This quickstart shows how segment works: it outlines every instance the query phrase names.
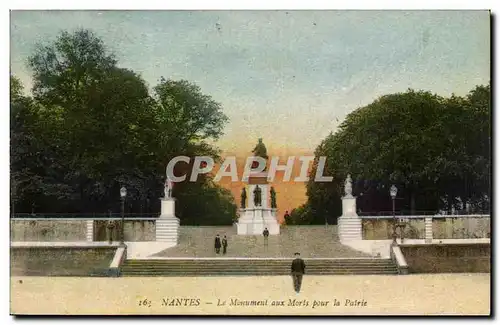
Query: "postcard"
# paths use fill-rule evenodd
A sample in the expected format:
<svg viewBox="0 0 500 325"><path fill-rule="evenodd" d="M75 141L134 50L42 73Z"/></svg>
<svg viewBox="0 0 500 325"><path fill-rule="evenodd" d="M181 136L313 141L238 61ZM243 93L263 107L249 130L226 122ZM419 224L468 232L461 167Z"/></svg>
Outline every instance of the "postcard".
<svg viewBox="0 0 500 325"><path fill-rule="evenodd" d="M490 12L486 10L427 11L267 10L194 11L74 10L12 10L10 16L10 291L11 315L276 315L287 316L414 315L491 315L491 159Z"/></svg>

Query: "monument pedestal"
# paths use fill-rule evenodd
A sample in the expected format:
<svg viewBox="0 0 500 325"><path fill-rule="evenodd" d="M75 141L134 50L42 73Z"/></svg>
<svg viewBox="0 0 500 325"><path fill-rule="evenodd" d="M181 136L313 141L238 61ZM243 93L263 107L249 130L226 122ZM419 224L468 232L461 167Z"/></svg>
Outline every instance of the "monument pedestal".
<svg viewBox="0 0 500 325"><path fill-rule="evenodd" d="M178 243L179 229L180 221L175 215L175 198L161 198L161 213L160 217L156 220L156 242L168 242L177 245Z"/></svg>
<svg viewBox="0 0 500 325"><path fill-rule="evenodd" d="M240 216L237 225L237 235L261 235L266 227L271 235L280 235L280 225L277 220L276 209L269 208L270 192L270 188L267 179L267 173L260 173L256 174L251 174L247 180L248 206L244 209L240 209ZM261 206L255 206L254 201L254 191L257 186L261 189Z"/></svg>
<svg viewBox="0 0 500 325"><path fill-rule="evenodd" d="M241 214L237 224L237 235L261 235L266 227L271 235L280 235L280 226L276 218L276 209L270 209L266 208L256 207L257 208L240 209Z"/></svg>

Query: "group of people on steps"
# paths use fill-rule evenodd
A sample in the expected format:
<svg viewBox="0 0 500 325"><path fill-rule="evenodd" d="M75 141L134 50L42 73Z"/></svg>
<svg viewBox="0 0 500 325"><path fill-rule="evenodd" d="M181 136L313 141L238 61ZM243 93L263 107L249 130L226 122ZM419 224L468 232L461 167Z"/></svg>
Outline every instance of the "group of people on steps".
<svg viewBox="0 0 500 325"><path fill-rule="evenodd" d="M225 234L221 241L221 239L219 234L217 234L215 238L215 242L214 246L216 254L220 254L220 251L222 247L222 253L224 256L227 252L228 242L226 235ZM264 246L267 247L268 245L269 230L266 227L263 232L264 240Z"/></svg>
<svg viewBox="0 0 500 325"><path fill-rule="evenodd" d="M292 262L291 267L291 273L293 280L294 289L298 294L300 291L302 282L302 278L305 273L305 263L300 257L300 253L294 253L295 258ZM220 254L221 247L223 256L227 253L228 241L226 235L221 239L218 233L215 239L215 250L216 254ZM267 247L268 243L269 232L266 227L263 232L264 242L264 246Z"/></svg>

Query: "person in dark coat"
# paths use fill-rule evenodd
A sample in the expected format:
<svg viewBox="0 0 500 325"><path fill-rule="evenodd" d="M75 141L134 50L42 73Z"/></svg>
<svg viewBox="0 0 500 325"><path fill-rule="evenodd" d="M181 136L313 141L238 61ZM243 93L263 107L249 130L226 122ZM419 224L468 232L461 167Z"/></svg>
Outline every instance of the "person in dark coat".
<svg viewBox="0 0 500 325"><path fill-rule="evenodd" d="M222 238L222 242L223 254L225 255L227 253L227 249L228 243L226 235L225 234L223 240Z"/></svg>
<svg viewBox="0 0 500 325"><path fill-rule="evenodd" d="M220 252L221 244L221 240L219 236L219 234L217 234L215 240L215 250L216 254L219 254Z"/></svg>
<svg viewBox="0 0 500 325"><path fill-rule="evenodd" d="M265 228L263 232L264 240L264 246L266 247L268 246L268 242L269 232L267 228Z"/></svg>
<svg viewBox="0 0 500 325"><path fill-rule="evenodd" d="M306 269L305 263L300 257L300 253L295 253L295 258L292 262L291 267L291 272L293 280L294 288L297 293L299 293L301 288L302 280L303 276L305 273L305 267Z"/></svg>

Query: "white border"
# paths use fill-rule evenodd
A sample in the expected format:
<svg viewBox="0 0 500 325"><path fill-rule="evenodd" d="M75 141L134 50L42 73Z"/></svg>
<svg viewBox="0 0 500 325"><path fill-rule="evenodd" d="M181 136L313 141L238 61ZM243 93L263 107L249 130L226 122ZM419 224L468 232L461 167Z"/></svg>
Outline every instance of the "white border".
<svg viewBox="0 0 500 325"><path fill-rule="evenodd" d="M184 10L186 9L229 10L246 10L250 9L265 10L271 10L282 9L291 10L334 9L343 10L347 9L366 10L381 9L385 10L390 9L414 9L418 10L425 9L490 9L493 5L493 1L435 1L431 0L411 1L402 1L386 0L378 1L344 0L331 1L317 0L299 1L295 0L283 1L242 0L236 1L213 0L209 2L201 0L167 1L154 1L150 0L140 1L125 1L109 0L105 2L92 0L86 1L46 0L45 1L29 0L22 0L11 3L10 9L94 9L99 8L99 10L114 9L141 10L176 9Z"/></svg>
<svg viewBox="0 0 500 325"><path fill-rule="evenodd" d="M468 0L456 1L431 0L409 1L358 1L354 0L328 1L309 0L305 1L288 1L258 0L227 1L213 0L209 2L200 0L196 1L189 0L179 1L109 1L105 2L93 0L81 1L70 1L64 0L54 1L19 0L1 2L0 21L3 25L0 31L2 48L3 52L4 64L0 65L2 74L0 90L3 105L1 112L4 116L0 120L3 125L0 129L2 133L2 147L4 154L0 156L0 163L3 171L0 185L3 214L6 223L7 221L9 202L8 174L9 166L8 153L9 148L8 101L9 47L9 13L7 9L113 9L280 9L419 9L493 9L493 13L497 13L498 1L472 1ZM15 322L9 315L9 300L8 291L4 289L2 298L2 324ZM8 250L3 248L0 252L5 267L2 271L3 288L9 288ZM4 241L4 248L9 246L9 227L0 227L0 236ZM122 322L122 319L108 319L102 320L79 320L83 323L97 323L108 324L112 322ZM25 320L23 324L30 324L36 322L51 322L50 318L42 320ZM210 319L215 322L226 321L234 321L234 319ZM500 125L500 114L496 113L495 124ZM495 201L500 203L499 192L495 190ZM406 322L420 322L420 319L407 319ZM499 33L495 33L495 43L498 44ZM340 319L335 319L336 324L347 322ZM180 320L168 319L169 323L176 323ZM266 323L266 320L258 319L253 322ZM498 93L497 83L495 83L494 95ZM496 151L500 150L498 140L495 145ZM140 324L143 320L133 320L136 324ZM289 321L284 319L272 319L276 321ZM498 225L494 231L498 234ZM435 321L426 320L426 323ZM66 318L65 321L73 321Z"/></svg>

